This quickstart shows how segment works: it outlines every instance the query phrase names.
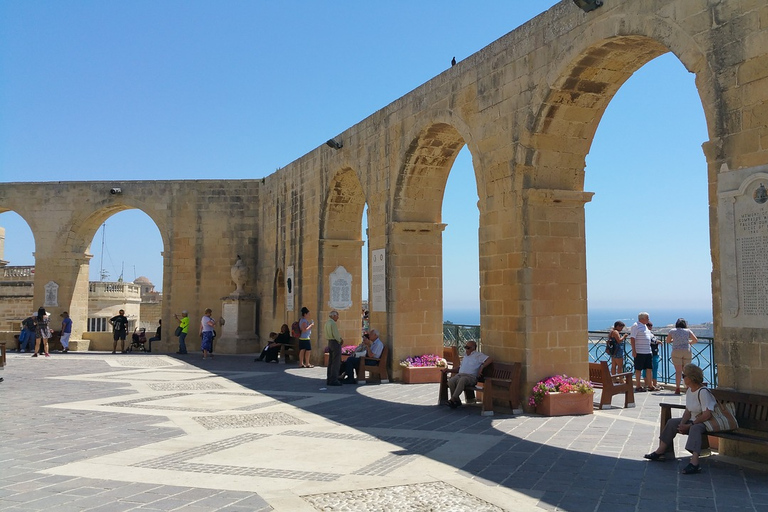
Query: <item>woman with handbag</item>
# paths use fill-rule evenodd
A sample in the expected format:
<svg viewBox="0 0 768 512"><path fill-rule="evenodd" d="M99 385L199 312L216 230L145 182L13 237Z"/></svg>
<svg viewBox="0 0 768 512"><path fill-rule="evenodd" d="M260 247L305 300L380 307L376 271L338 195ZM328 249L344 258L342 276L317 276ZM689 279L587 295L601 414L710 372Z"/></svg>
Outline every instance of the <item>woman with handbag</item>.
<svg viewBox="0 0 768 512"><path fill-rule="evenodd" d="M35 350L32 357L38 357L41 339L43 343L45 357L50 357L49 352L48 341L51 336L51 332L49 326L49 317L46 311L43 307L40 307L38 311L37 316L35 319L36 323L36 327Z"/></svg>
<svg viewBox="0 0 768 512"><path fill-rule="evenodd" d="M685 410L681 418L670 419L666 424L660 438L659 446L654 452L644 455L644 458L654 461L665 461L665 453L677 434L687 435L688 439L685 446L686 450L692 454L690 462L682 471L683 474L695 474L701 471L699 458L702 447L702 437L708 431L731 430L737 428L736 421L728 410L720 406L714 396L703 384L703 372L698 366L689 363L683 367L682 377L687 387Z"/></svg>

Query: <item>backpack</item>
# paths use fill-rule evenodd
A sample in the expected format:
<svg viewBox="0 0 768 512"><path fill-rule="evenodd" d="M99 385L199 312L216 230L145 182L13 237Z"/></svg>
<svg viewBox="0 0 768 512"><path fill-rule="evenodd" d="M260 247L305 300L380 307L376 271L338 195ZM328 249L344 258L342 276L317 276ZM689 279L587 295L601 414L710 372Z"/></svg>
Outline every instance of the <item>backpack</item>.
<svg viewBox="0 0 768 512"><path fill-rule="evenodd" d="M614 338L610 338L606 344L605 350L608 355L612 356L615 354L616 350L617 343L615 339Z"/></svg>
<svg viewBox="0 0 768 512"><path fill-rule="evenodd" d="M291 326L291 336L295 338L300 338L301 334L301 331L300 326L298 321L295 321Z"/></svg>

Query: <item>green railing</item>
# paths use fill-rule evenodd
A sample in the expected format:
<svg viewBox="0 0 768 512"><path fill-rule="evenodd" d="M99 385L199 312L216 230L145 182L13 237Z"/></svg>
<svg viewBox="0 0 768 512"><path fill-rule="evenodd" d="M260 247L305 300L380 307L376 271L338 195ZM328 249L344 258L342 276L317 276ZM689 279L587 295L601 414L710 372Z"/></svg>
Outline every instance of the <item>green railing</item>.
<svg viewBox="0 0 768 512"><path fill-rule="evenodd" d="M471 340L476 342L479 350L481 349L480 325L466 325L445 323L443 325L444 347L457 346L460 356L464 357L464 344Z"/></svg>
<svg viewBox="0 0 768 512"><path fill-rule="evenodd" d="M713 348L713 337L698 337L698 343L692 345L692 363L700 367L704 373L705 381L712 387L717 387L717 370ZM671 345L666 343L666 334L655 334L659 341L659 354L660 358L658 372L658 381L669 384L675 384L675 371L671 359ZM606 343L610 331L589 331L588 336L589 362L610 361L610 357L605 350ZM624 346L624 372L634 371L630 342L625 339Z"/></svg>
<svg viewBox="0 0 768 512"><path fill-rule="evenodd" d="M692 362L704 370L705 381L715 388L717 385L717 369L714 357L713 344L713 337L698 337L699 343L692 345ZM476 341L480 350L481 348L480 326L445 323L443 327L444 346L458 346L459 355L464 356L464 344L470 340ZM662 334L656 335L660 342L660 359L658 373L658 382L670 384L675 384L675 370L670 358L671 354L671 346L666 343L666 335ZM588 353L590 362L609 361L610 357L605 351L605 344L609 336L609 331L588 331ZM630 341L624 341L624 371L633 371L633 365Z"/></svg>

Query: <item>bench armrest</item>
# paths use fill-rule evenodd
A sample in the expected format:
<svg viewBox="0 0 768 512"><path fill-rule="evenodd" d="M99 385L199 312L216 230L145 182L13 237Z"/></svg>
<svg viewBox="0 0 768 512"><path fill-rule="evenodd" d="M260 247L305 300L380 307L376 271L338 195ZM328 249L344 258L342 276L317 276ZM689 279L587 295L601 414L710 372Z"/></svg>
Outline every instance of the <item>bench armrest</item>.
<svg viewBox="0 0 768 512"><path fill-rule="evenodd" d="M635 375L634 374L633 372L622 372L624 373L612 374L611 377L624 377L628 375L631 376Z"/></svg>
<svg viewBox="0 0 768 512"><path fill-rule="evenodd" d="M659 405L661 408L680 409L685 409L685 405L683 404L660 403Z"/></svg>

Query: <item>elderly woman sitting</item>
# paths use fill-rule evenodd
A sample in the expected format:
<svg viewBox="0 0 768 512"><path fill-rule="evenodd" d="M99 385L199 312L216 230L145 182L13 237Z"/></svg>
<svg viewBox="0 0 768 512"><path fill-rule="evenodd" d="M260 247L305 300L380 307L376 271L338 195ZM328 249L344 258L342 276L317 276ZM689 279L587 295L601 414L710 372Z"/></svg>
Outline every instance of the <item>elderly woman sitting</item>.
<svg viewBox="0 0 768 512"><path fill-rule="evenodd" d="M686 407L682 417L668 420L660 437L659 447L653 452L645 455L644 458L654 461L666 460L664 455L678 433L689 436L685 448L692 454L690 462L682 471L683 474L692 474L699 473L701 469L699 462L699 458L702 446L702 437L706 432L704 422L710 419L715 408L716 400L712 394L703 384L703 372L699 367L693 364L688 364L683 367L682 377L688 389L686 395Z"/></svg>

